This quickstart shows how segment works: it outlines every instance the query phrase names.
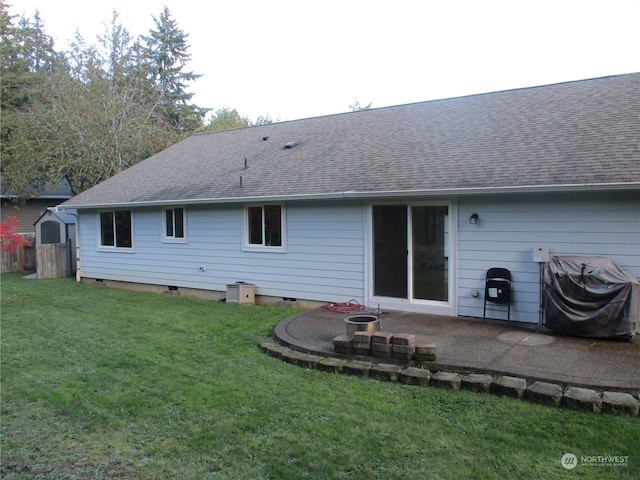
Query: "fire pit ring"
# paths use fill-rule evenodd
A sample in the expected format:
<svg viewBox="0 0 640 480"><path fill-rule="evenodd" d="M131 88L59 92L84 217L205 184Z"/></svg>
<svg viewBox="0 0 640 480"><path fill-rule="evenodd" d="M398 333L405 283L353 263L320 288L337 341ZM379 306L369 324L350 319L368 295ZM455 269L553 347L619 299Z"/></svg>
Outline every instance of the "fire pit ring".
<svg viewBox="0 0 640 480"><path fill-rule="evenodd" d="M344 322L346 323L347 335L353 337L354 333L358 331L375 332L380 331L380 324L378 316L370 314L363 314L361 313L348 316L344 318Z"/></svg>

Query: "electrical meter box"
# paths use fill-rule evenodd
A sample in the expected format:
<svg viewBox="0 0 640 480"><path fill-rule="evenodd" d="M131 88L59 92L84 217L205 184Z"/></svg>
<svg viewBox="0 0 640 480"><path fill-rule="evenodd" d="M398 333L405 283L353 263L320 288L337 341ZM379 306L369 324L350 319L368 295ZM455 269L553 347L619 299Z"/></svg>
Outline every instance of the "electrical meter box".
<svg viewBox="0 0 640 480"><path fill-rule="evenodd" d="M533 249L533 258L535 262L540 263L547 263L549 259L549 247L547 246L535 246Z"/></svg>
<svg viewBox="0 0 640 480"><path fill-rule="evenodd" d="M238 281L237 283L227 285L227 290L226 303L233 304L248 304L255 305L255 285Z"/></svg>

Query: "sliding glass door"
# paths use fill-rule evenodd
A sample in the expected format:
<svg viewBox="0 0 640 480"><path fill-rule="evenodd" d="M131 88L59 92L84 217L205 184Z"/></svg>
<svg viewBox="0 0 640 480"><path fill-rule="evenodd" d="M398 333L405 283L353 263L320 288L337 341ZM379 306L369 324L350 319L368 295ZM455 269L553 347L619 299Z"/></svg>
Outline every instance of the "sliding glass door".
<svg viewBox="0 0 640 480"><path fill-rule="evenodd" d="M445 302L449 302L449 235L450 229L449 204L444 203L423 205L376 205L372 206L373 226L373 296L411 300Z"/></svg>
<svg viewBox="0 0 640 480"><path fill-rule="evenodd" d="M386 206L373 206L374 252L374 295L390 297L407 298L408 288L407 241L407 207L403 205L394 205Z"/></svg>
<svg viewBox="0 0 640 480"><path fill-rule="evenodd" d="M412 242L411 246L412 256L412 295L414 299L442 301L448 301L448 225L448 207L441 205L435 206L419 206L411 208Z"/></svg>

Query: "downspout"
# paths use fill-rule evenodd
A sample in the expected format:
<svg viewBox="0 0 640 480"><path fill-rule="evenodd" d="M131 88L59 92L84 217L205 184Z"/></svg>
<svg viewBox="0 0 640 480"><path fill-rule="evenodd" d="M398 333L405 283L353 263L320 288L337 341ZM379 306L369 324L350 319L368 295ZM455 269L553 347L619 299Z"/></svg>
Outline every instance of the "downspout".
<svg viewBox="0 0 640 480"><path fill-rule="evenodd" d="M75 228L75 232L76 252L75 251L76 259L76 281L79 282L81 281L81 267L80 254L79 231L79 220L77 211L73 212L66 210L64 211L76 218Z"/></svg>

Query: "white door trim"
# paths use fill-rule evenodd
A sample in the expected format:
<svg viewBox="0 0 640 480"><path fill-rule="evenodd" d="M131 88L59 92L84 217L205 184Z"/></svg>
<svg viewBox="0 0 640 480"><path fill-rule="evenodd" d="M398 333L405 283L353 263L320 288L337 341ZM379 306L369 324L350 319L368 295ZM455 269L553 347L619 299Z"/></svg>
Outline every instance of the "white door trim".
<svg viewBox="0 0 640 480"><path fill-rule="evenodd" d="M457 279L458 273L457 269L458 239L458 206L456 200L450 198L437 201L420 202L422 201L388 202L383 201L368 203L365 208L365 304L371 307L379 306L383 309L388 309L453 316L457 316ZM449 223L448 227L449 237L449 259L448 266L449 270L448 281L449 301L445 302L425 300L405 299L377 296L373 295L374 282L373 277L374 270L373 265L374 258L373 251L373 205L393 205L395 204L404 204L409 206L441 205L445 204L449 206ZM409 262L409 275L411 275L411 262ZM410 230L410 221L408 226Z"/></svg>

